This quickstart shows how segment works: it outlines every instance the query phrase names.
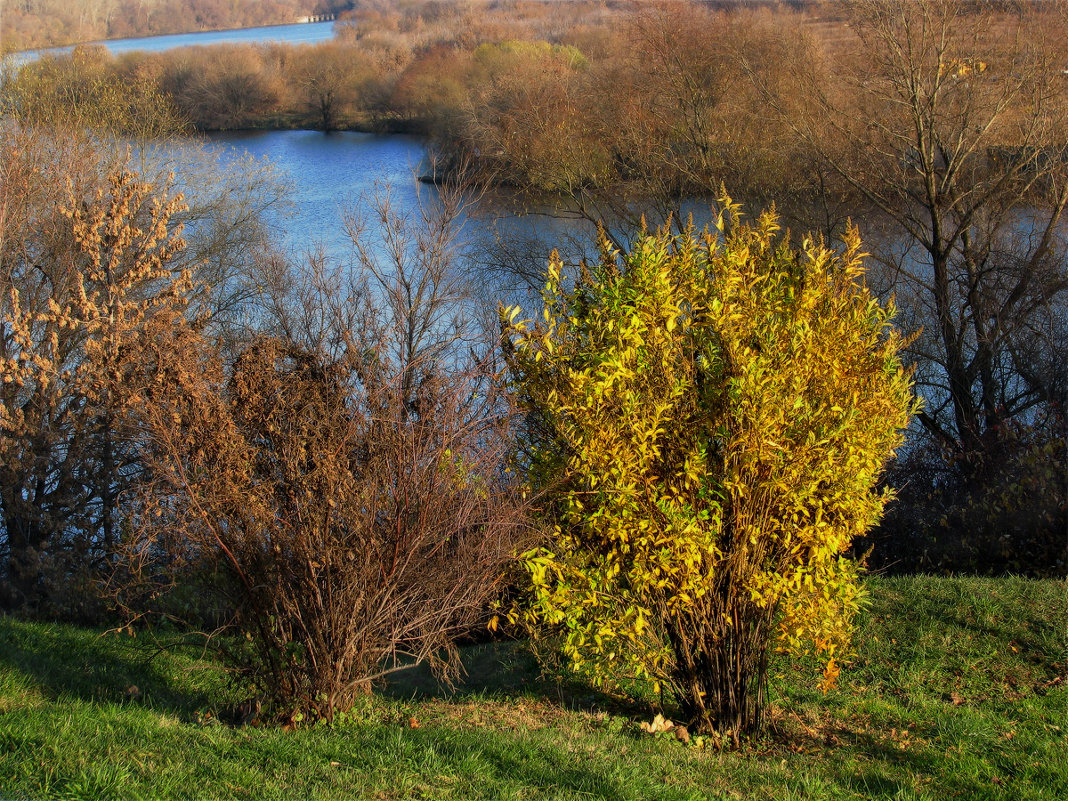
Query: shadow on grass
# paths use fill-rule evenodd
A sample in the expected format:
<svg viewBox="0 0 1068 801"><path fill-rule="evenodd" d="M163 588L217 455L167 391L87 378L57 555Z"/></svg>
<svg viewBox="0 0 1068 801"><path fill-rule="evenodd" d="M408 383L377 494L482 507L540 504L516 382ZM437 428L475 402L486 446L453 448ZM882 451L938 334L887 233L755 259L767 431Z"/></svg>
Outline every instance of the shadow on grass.
<svg viewBox="0 0 1068 801"><path fill-rule="evenodd" d="M136 702L160 710L189 716L197 709L218 700L214 689L194 681L175 664L169 654L161 652L158 645L125 637L121 638L71 626L22 621L12 617L0 616L0 673L9 672L31 683L49 700L65 697L91 702L108 703Z"/></svg>
<svg viewBox="0 0 1068 801"><path fill-rule="evenodd" d="M790 754L803 754L807 763L820 765L815 780L834 787L834 797L943 799L947 798L982 799L1016 797L1002 792L1032 759L1027 750L1003 740L970 735L965 738L944 737L940 732L940 714L936 709L914 710L898 707L901 729L885 723L873 727L863 722L838 718L831 714L821 719L782 716L774 721L768 738L773 745L761 754L768 761ZM1035 788L1050 788L1059 780L1056 767L1051 767L1044 778L1024 777L1017 789L1023 797L1060 798L1066 796L1034 794Z"/></svg>
<svg viewBox="0 0 1068 801"><path fill-rule="evenodd" d="M485 742L478 746L480 768L488 784L498 785L519 784L530 792L560 796L570 792L580 796L619 801L646 796L642 789L611 775L601 761L591 761L575 754L568 754L561 748L539 743L531 743L528 738L519 749L513 744ZM444 741L438 740L437 747L443 756L456 764L470 758L472 743L466 738L462 740Z"/></svg>
<svg viewBox="0 0 1068 801"><path fill-rule="evenodd" d="M956 770L943 754L934 752L932 743L923 751L905 750L884 739L866 733L858 736L854 744L849 747L850 758L829 761L830 773L838 785L844 789L870 797L902 798L915 796L918 787L926 786L921 797L952 797L977 799L986 796L994 786L969 771Z"/></svg>
<svg viewBox="0 0 1068 801"><path fill-rule="evenodd" d="M526 697L539 698L567 709L608 711L625 715L645 715L652 707L650 700L635 700L605 693L571 675L546 672L526 645L513 639L462 647L461 652L463 676L452 686L439 681L425 664L391 674L380 691L385 697L398 700L421 699L451 699L462 700L474 697Z"/></svg>
<svg viewBox="0 0 1068 801"><path fill-rule="evenodd" d="M991 579L952 579L933 577L882 580L874 584L872 611L859 619L860 627L894 642L893 648L869 649L863 659L875 664L891 659L902 669L917 668L929 673L940 671L949 683L942 689L964 691L957 685L981 684L986 692L1004 693L1013 698L1040 690L1050 682L1068 677L1068 630L1063 627L1068 615L1068 583L1007 578ZM901 619L899 610L902 605L909 605L911 615Z"/></svg>
<svg viewBox="0 0 1068 801"><path fill-rule="evenodd" d="M452 798L602 799L606 801L693 799L693 794L668 786L664 781L663 763L643 756L637 748L634 756L620 759L614 745L591 733L560 728L528 729L522 726L479 729L438 725L419 729L395 728L384 733L378 727L346 733L346 751L338 760L350 762L351 768L365 774L395 774L401 778L399 785L416 777L417 787L381 795L392 798L438 798L435 782L445 779L452 792L440 794ZM388 764L382 759L388 753Z"/></svg>
<svg viewBox="0 0 1068 801"><path fill-rule="evenodd" d="M451 687L437 679L427 665L421 664L390 674L382 688L383 695L393 698L447 698L477 695L516 695L525 693L542 681L537 660L525 647L514 641L500 641L462 647L460 651L463 671L460 679Z"/></svg>

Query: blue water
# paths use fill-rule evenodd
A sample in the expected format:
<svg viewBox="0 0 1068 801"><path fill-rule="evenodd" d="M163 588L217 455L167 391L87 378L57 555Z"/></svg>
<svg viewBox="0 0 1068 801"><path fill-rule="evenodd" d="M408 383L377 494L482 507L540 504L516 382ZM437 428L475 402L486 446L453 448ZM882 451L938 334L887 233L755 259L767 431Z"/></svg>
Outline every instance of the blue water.
<svg viewBox="0 0 1068 801"><path fill-rule="evenodd" d="M241 43L250 44L275 43L300 44L314 44L330 40L333 36L334 22L319 22L227 30L111 40L88 43L106 47L113 55L136 51L146 51L155 52L187 46ZM13 55L18 62L32 61L43 54L60 54L70 52L72 47L27 51Z"/></svg>
<svg viewBox="0 0 1068 801"><path fill-rule="evenodd" d="M249 156L270 161L287 184L289 204L277 211L273 223L288 251L297 254L321 248L334 258L349 254L352 248L344 226L345 216L361 209L369 212L376 195L389 190L391 203L397 211L406 216L415 213L420 203L432 200L434 188L418 182L417 177L425 156L423 141L416 137L397 135L378 135L353 132L279 131L215 133L203 139L206 145L219 152L223 162L232 164Z"/></svg>
<svg viewBox="0 0 1068 801"><path fill-rule="evenodd" d="M427 172L425 141L417 137L349 132L287 131L214 133L202 140L231 165L249 157L269 160L288 185L287 208L273 210L271 222L286 250L297 259L319 249L335 262L351 261L354 251L344 223L346 214L361 213L371 224L369 234L375 237L375 202L387 193L393 213L419 222L422 207L432 207L438 195L434 186L418 182L418 175ZM564 256L593 255L594 228L588 224L557 216L551 208L525 208L521 214L500 199L484 197L461 216L460 245L486 264L487 278L498 258L500 240L524 250L537 271L545 264L552 249L558 248ZM500 287L504 276L496 275L491 282Z"/></svg>

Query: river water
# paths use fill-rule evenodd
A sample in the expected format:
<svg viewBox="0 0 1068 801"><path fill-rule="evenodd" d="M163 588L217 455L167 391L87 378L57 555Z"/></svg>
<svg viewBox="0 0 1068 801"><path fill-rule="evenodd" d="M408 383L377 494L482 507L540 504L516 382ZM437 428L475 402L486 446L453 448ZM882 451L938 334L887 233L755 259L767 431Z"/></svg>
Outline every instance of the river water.
<svg viewBox="0 0 1068 801"><path fill-rule="evenodd" d="M297 44L314 44L330 40L334 33L334 22L320 22L237 29L99 41L88 44L105 46L114 55L137 51L157 52L187 46L226 44L257 44L274 43ZM69 53L73 47L64 47L44 50L25 51L13 55L18 64L33 60L42 55Z"/></svg>
<svg viewBox="0 0 1068 801"><path fill-rule="evenodd" d="M345 229L344 216L358 210L373 211L374 199L388 190L392 209L404 217L415 217L422 206L435 202L437 188L418 182L418 175L427 172L425 143L418 137L347 132L289 131L219 132L202 137L201 143L218 154L224 163L234 164L248 157L269 161L279 175L287 181L289 203L268 213L279 240L294 258L319 248L337 262L352 257L352 246ZM594 254L595 228L551 207L518 209L504 198L484 198L464 216L463 236L469 253L489 271L521 257L526 269L537 270L554 247L571 260ZM313 44L333 38L334 22L322 22L113 40L96 42L115 54L137 51L161 51L180 47L233 43L262 44L266 43ZM69 47L13 54L8 64L16 67L43 54L70 52Z"/></svg>
<svg viewBox="0 0 1068 801"><path fill-rule="evenodd" d="M359 133L285 130L213 133L202 138L203 145L216 152L224 165L239 165L249 158L269 161L286 186L287 204L269 211L269 221L285 249L297 260L318 249L337 263L353 259L353 248L345 226L345 217L360 213L371 223L369 235L375 236L375 200L388 194L391 210L402 218L419 221L423 208L432 208L438 198L437 187L417 180L429 170L424 140L414 136ZM506 262L521 259L523 268L536 275L547 262L549 253L556 247L568 259L593 254L594 227L546 207L520 209L499 197L482 197L478 203L470 203L460 218L459 238L470 259L478 262L496 287L506 290L519 287L522 281L510 282Z"/></svg>
<svg viewBox="0 0 1068 801"><path fill-rule="evenodd" d="M420 202L431 201L434 189L417 181L425 156L425 149L421 138L401 135L376 135L367 133L302 131L229 132L207 135L202 142L217 153L224 164L231 166L250 157L270 162L286 184L287 205L272 212L271 223L288 251L297 254L322 247L330 256L339 257L351 250L349 240L345 232L344 217L360 207L369 208L376 195L389 190L394 207L405 216L415 213Z"/></svg>

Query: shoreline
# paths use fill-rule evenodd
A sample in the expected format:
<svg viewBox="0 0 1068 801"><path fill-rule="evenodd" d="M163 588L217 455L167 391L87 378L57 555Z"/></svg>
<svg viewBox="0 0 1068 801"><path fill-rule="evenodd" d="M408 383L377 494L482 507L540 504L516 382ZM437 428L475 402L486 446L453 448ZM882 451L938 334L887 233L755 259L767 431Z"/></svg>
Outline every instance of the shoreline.
<svg viewBox="0 0 1068 801"><path fill-rule="evenodd" d="M289 119L276 117L265 118L264 124L229 128L203 128L192 126L192 132L197 135L209 134L252 132L263 133L293 131L313 131L327 135L334 133L362 133L380 135L404 135L421 137L429 140L431 135L426 124L402 120L386 120L381 123L372 123L347 120L328 130L314 124L309 118L303 117Z"/></svg>
<svg viewBox="0 0 1068 801"><path fill-rule="evenodd" d="M0 57L15 57L32 58L50 55L57 55L69 52L78 47L100 46L110 49L111 45L132 41L145 42L162 39L166 37L187 36L196 36L212 34L230 34L241 31L255 31L299 26L327 24L334 26L338 21L335 14L334 20L302 21L298 20L260 25L178 31L72 42L39 46L18 50L0 52ZM191 44L175 46L184 47L208 46L222 42L210 42L205 45ZM136 52L138 47L128 51L124 49L117 52ZM293 42L289 44L302 44L299 42ZM152 52L156 51L152 48L148 48ZM113 55L119 54L111 50ZM263 43L270 43L268 39Z"/></svg>

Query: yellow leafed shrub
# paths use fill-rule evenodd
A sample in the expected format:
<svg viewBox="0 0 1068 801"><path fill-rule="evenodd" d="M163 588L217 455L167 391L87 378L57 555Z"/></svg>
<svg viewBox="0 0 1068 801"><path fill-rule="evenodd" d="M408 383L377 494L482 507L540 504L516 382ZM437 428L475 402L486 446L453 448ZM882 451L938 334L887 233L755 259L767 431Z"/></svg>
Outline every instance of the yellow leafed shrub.
<svg viewBox="0 0 1068 801"><path fill-rule="evenodd" d="M600 262L567 288L555 255L550 264L540 321L522 321L519 308L502 309L504 344L516 390L527 408L531 482L542 493L553 531L550 541L523 556L531 582L526 600L511 613L531 627L558 626L566 655L576 667L600 681L627 674L670 686L692 725L736 737L761 725L769 648L821 652L827 660L824 682L833 681L858 603L857 567L845 554L852 540L877 520L887 498L873 488L914 407L909 374L898 359L903 337L892 325L893 308L881 306L865 285L859 237L851 232L839 254L807 239L797 246L783 239L774 213L744 226L729 199L711 231L643 234L625 255L605 247Z"/></svg>

